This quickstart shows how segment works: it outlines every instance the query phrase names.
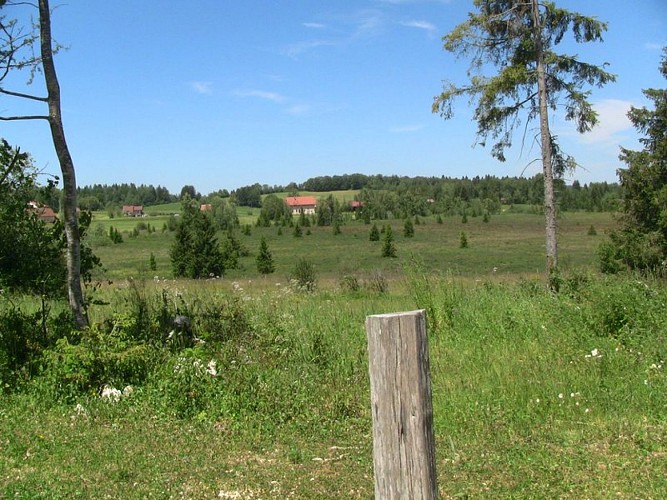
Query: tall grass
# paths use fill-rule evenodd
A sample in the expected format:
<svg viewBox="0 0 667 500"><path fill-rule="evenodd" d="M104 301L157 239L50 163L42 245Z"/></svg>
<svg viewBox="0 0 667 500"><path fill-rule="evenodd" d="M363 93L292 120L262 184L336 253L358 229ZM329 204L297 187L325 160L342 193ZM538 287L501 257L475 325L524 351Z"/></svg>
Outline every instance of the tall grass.
<svg viewBox="0 0 667 500"><path fill-rule="evenodd" d="M371 426L365 322L366 315L419 308L427 309L439 487L442 496L606 498L610 496L660 498L667 494L665 442L667 438L667 378L666 374L667 292L663 284L629 278L605 279L585 274L565 275L559 295L550 294L541 283L528 280L505 283L498 280L464 281L449 274L429 274L412 264L404 282L393 282L388 292L324 288L306 294L285 284L256 286L247 282L149 282L103 289L101 298L111 304L95 311L93 331L106 341L93 343L75 339L47 350L42 372L18 393L6 395L0 403L0 496L39 497L90 496L224 498L296 497L301 498L366 498L373 494ZM96 376L70 393L53 382L68 380L63 361L73 374ZM99 395L102 384L134 388L115 403ZM175 332L170 318L185 314L192 320L188 332ZM94 371L96 361L116 359L118 370ZM144 363L145 372L130 371L122 362ZM136 347L145 346L145 356L137 354ZM56 353L60 364L48 363Z"/></svg>

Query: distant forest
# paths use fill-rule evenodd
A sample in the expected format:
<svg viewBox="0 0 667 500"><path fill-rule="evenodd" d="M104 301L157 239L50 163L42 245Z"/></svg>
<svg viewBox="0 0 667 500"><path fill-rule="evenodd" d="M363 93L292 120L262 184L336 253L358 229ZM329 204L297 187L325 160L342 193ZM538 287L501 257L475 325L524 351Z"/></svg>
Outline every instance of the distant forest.
<svg viewBox="0 0 667 500"><path fill-rule="evenodd" d="M432 212L447 212L446 207L462 203L469 204L477 199L487 205L512 205L516 204L541 205L543 201L543 182L541 174L530 178L489 176L468 178L385 176L357 174L313 177L300 184L293 182L285 186L255 184L228 191L224 189L203 196L191 185L183 186L179 194L171 194L166 187L148 185L122 184L85 186L78 189L79 206L84 210L117 210L123 205L140 205L149 206L177 202L186 194L207 204L223 198L237 206L262 207L262 195L285 192L297 196L301 191L320 192L351 190L360 190L355 198L361 201L369 201L380 192L401 199L411 198L411 204L430 204ZM581 185L577 180L568 186L561 180L556 182L558 202L561 210L611 211L618 209L622 196L622 188L616 183L599 182ZM439 206L443 210L432 210Z"/></svg>

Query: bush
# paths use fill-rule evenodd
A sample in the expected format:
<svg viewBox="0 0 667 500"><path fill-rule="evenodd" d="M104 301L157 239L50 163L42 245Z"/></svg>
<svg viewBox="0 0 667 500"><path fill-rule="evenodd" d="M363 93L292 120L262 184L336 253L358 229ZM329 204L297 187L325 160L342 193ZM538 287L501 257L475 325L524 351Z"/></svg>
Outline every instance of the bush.
<svg viewBox="0 0 667 500"><path fill-rule="evenodd" d="M56 340L69 333L73 326L68 310L57 314L52 314L50 307L43 301L41 309L35 312L29 313L13 305L0 312L0 391L14 391L22 380L27 380L37 373L41 358L45 349L54 344Z"/></svg>
<svg viewBox="0 0 667 500"><path fill-rule="evenodd" d="M380 233L378 229L376 224L374 223L370 229L369 238L370 241L379 241L380 237Z"/></svg>
<svg viewBox="0 0 667 500"><path fill-rule="evenodd" d="M460 234L459 245L459 247L463 249L468 247L468 241L466 233L462 231Z"/></svg>
<svg viewBox="0 0 667 500"><path fill-rule="evenodd" d="M403 233L405 238L412 238L414 235L414 226L412 220L409 218L405 220L404 227L404 231Z"/></svg>
<svg viewBox="0 0 667 500"><path fill-rule="evenodd" d="M213 276L222 276L224 269L224 259L216 237L216 229L211 219L194 204L187 199L183 204L183 213L175 235L174 241L170 250L173 272L176 277L199 278Z"/></svg>
<svg viewBox="0 0 667 500"><path fill-rule="evenodd" d="M299 259L294 267L289 279L295 281L299 289L306 291L313 291L316 286L316 274L314 265L305 258Z"/></svg>
<svg viewBox="0 0 667 500"><path fill-rule="evenodd" d="M97 392L105 385L111 385L115 387L138 384L145 380L159 359L159 352L148 344L131 340L127 332L132 322L130 317L118 317L113 323L114 327L109 331L98 325L81 332L79 339L60 338L54 347L45 351L43 367L38 386L47 396L58 401L71 402L83 394Z"/></svg>
<svg viewBox="0 0 667 500"><path fill-rule="evenodd" d="M389 224L384 227L384 238L382 250L382 257L391 258L397 257L397 252L396 248L394 244L392 228Z"/></svg>
<svg viewBox="0 0 667 500"><path fill-rule="evenodd" d="M264 275L273 273L275 271L275 267L271 253L265 239L263 235L260 241L259 252L256 258L257 271Z"/></svg>

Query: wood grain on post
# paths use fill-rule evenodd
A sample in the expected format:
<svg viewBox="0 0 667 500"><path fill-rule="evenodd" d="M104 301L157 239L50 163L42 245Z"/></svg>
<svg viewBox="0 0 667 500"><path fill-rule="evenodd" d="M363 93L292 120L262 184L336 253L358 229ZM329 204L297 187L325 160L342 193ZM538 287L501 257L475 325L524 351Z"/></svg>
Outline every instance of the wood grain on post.
<svg viewBox="0 0 667 500"><path fill-rule="evenodd" d="M375 482L375 499L437 499L433 418L427 336L424 310L409 312L368 316L365 321L368 340L373 428L373 451Z"/></svg>

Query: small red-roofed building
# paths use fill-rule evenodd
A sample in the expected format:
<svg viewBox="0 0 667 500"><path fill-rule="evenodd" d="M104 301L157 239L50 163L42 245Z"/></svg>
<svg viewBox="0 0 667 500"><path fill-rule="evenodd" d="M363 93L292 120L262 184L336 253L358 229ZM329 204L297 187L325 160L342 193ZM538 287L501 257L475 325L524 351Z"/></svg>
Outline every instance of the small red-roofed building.
<svg viewBox="0 0 667 500"><path fill-rule="evenodd" d="M142 205L124 205L122 208L122 215L130 217L142 217L144 214Z"/></svg>
<svg viewBox="0 0 667 500"><path fill-rule="evenodd" d="M306 214L315 214L317 203L316 198L311 196L293 196L285 198L285 202L290 209L293 215Z"/></svg>

